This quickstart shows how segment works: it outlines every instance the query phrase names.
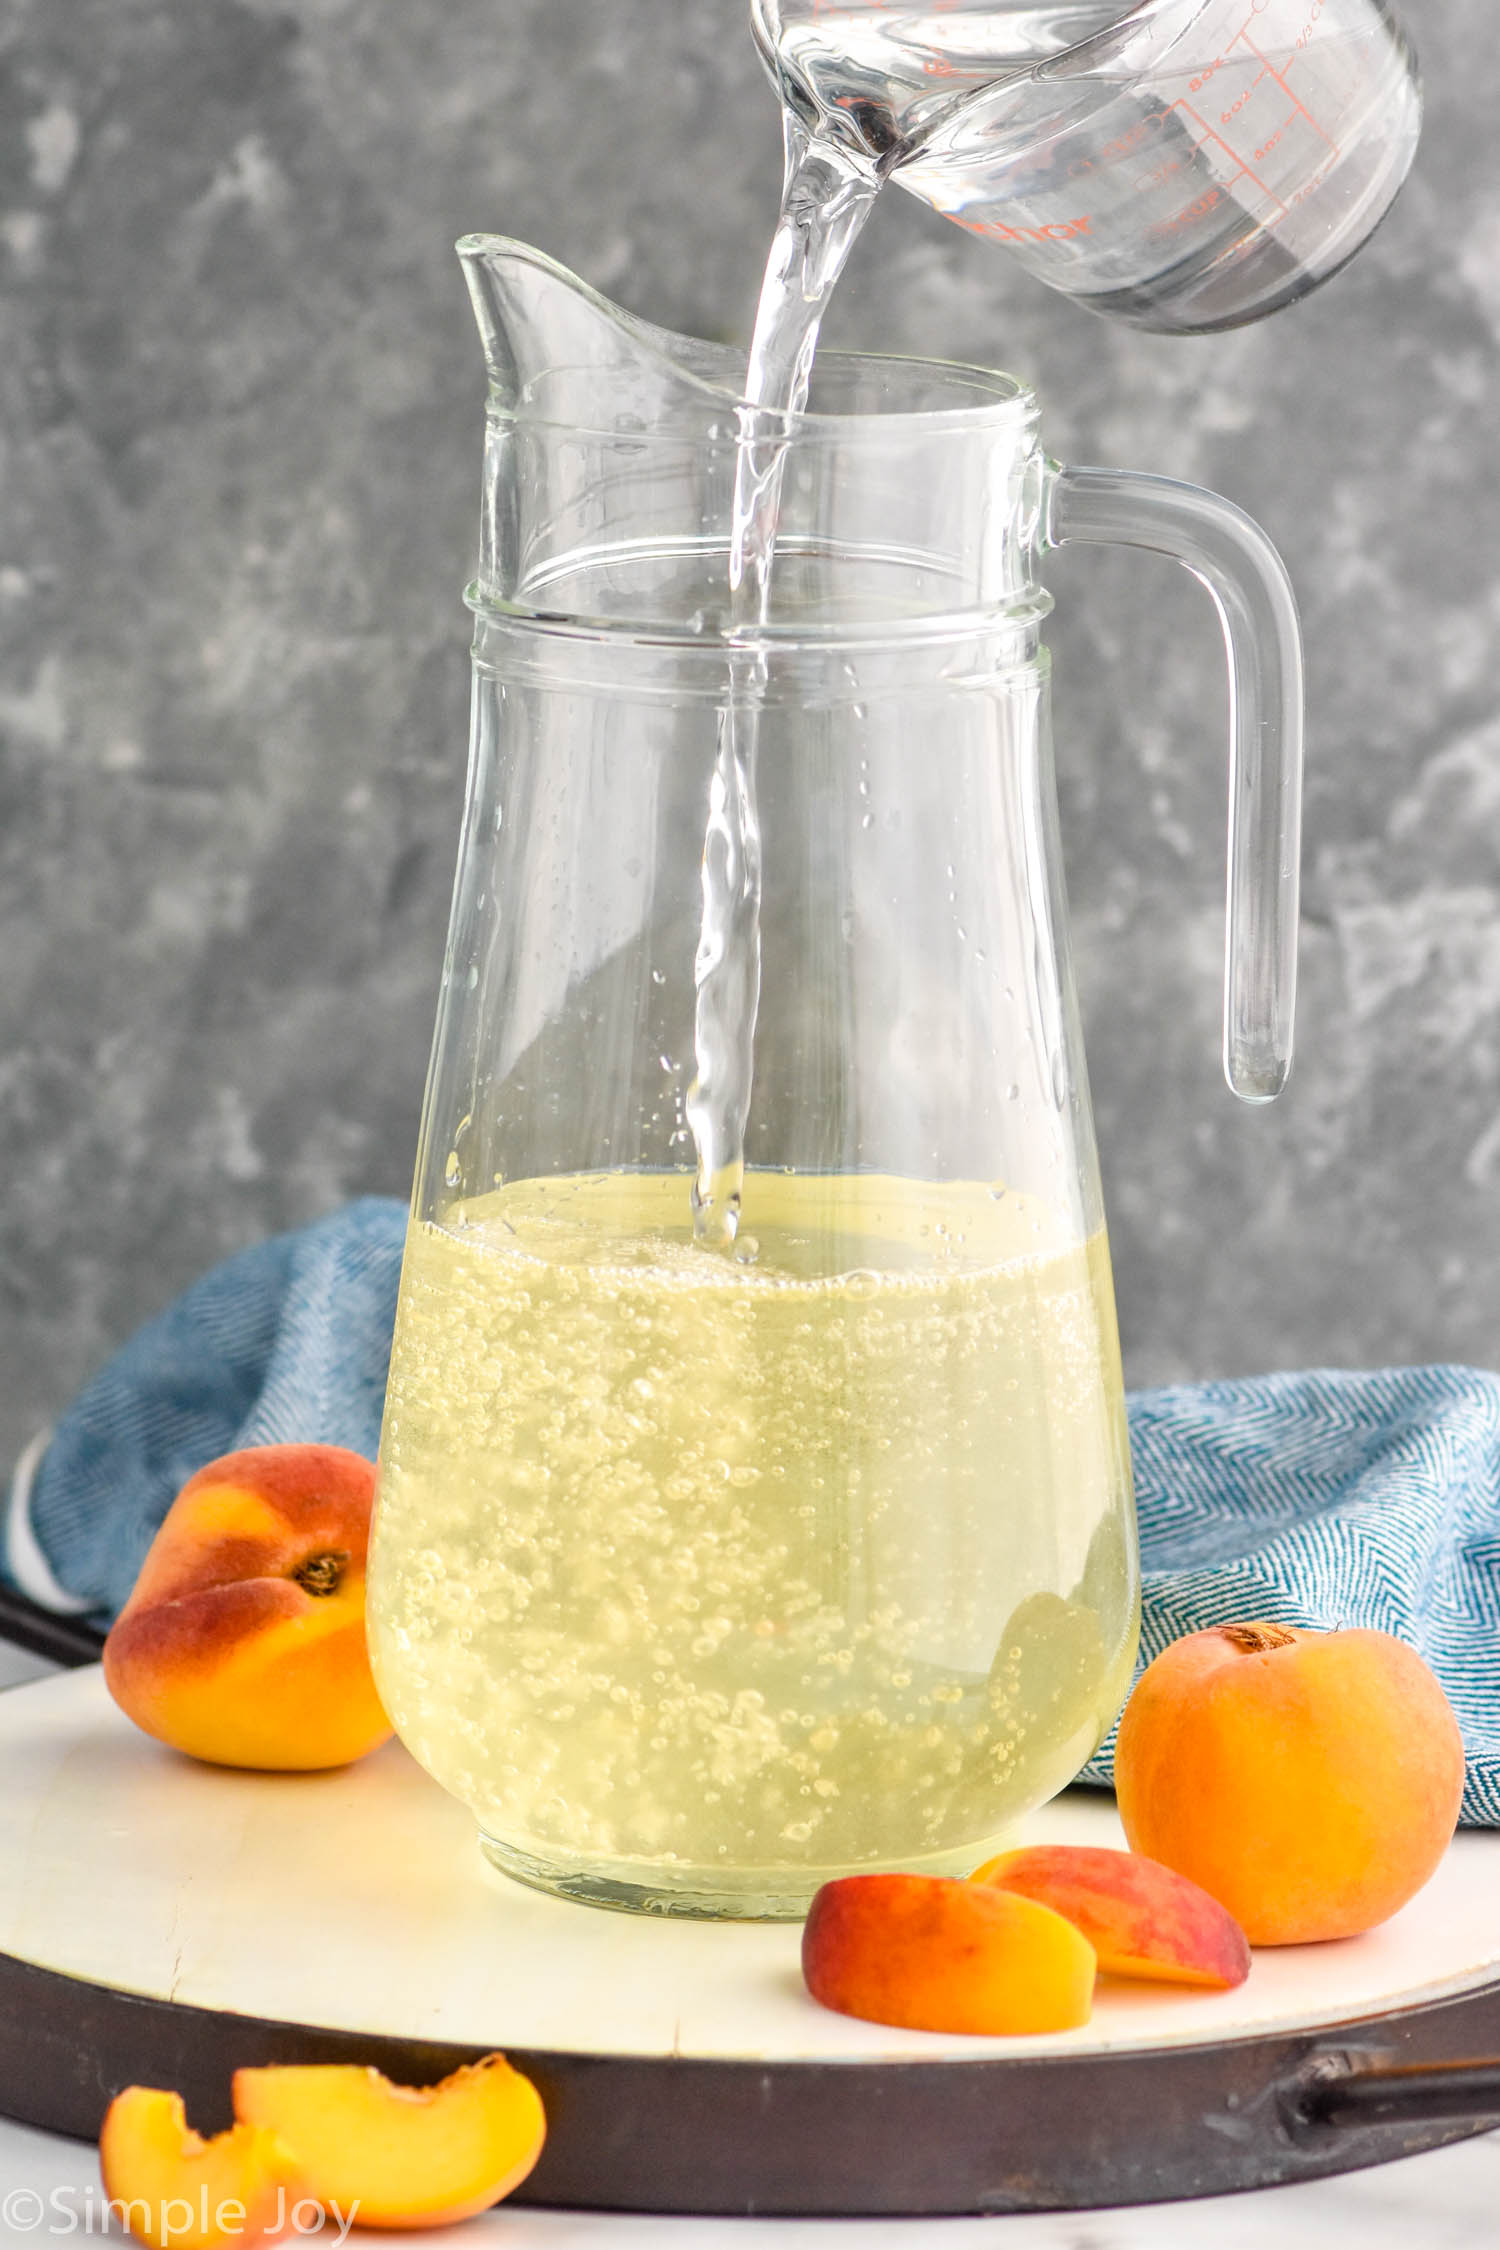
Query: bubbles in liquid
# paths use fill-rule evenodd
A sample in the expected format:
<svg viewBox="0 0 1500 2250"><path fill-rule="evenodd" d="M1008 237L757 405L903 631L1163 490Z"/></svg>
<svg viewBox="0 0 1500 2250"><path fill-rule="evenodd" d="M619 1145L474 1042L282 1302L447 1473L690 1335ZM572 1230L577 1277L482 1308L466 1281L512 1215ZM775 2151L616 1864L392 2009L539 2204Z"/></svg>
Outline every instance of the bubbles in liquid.
<svg viewBox="0 0 1500 2250"><path fill-rule="evenodd" d="M929 1861L983 1844L1068 1779L1107 1728L1127 1683L1136 1623L1124 1409L1104 1241L1070 1245L1041 1205L985 1186L755 1172L755 1261L705 1259L691 1238L683 1173L522 1181L462 1207L468 1225L415 1228L408 1246L381 1457L381 1489L369 1587L372 1642L381 1692L408 1747L501 1843L554 1865L623 1868L664 1883L705 1867L750 1896L768 1868L811 1886L839 1867Z"/></svg>

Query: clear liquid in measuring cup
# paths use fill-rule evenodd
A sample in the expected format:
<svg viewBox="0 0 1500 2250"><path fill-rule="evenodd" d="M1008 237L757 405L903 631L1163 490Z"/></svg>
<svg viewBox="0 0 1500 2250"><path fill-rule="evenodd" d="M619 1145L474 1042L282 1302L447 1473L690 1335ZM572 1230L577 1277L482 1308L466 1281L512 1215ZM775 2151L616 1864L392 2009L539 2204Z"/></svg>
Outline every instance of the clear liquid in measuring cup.
<svg viewBox="0 0 1500 2250"><path fill-rule="evenodd" d="M1390 203L1409 167L1420 125L1420 97L1409 46L1381 0L1155 0L1124 10L1113 0L1059 0L1054 6L996 6L993 0L953 0L945 8L887 5L881 0L756 0L752 21L784 97L809 129L858 146L896 182L975 235L1002 245L1045 280L1097 310L1151 329L1197 333L1257 318L1304 295L1354 254Z"/></svg>
<svg viewBox="0 0 1500 2250"><path fill-rule="evenodd" d="M761 0L752 7L752 25L764 50L777 66L786 98L813 132L831 126L890 167L909 155L934 127L948 122L959 105L1003 76L1015 75L1106 28L1126 12L1121 0L1020 0L1015 5L996 5L994 0L949 0L946 6L889 6L878 0L856 4L808 5L806 0Z"/></svg>

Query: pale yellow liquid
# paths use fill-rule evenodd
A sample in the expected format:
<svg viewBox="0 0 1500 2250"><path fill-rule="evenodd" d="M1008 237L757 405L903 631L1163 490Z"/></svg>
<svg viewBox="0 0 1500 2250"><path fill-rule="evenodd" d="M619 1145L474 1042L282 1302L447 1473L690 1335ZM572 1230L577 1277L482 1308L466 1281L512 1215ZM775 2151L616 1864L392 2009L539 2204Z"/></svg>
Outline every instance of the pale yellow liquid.
<svg viewBox="0 0 1500 2250"><path fill-rule="evenodd" d="M1126 1429L1105 1237L1071 1245L1035 1200L979 1185L750 1172L738 1258L693 1245L685 1174L611 1174L518 1182L413 1229L407 1248L384 1432L370 1583L371 1641L380 1690L404 1742L439 1781L472 1807L496 1857L519 1873L581 1894L700 1911L791 1912L830 1874L869 1866L964 1866L1070 1778L1100 1740L1122 1699L1135 1647L1137 1596Z"/></svg>

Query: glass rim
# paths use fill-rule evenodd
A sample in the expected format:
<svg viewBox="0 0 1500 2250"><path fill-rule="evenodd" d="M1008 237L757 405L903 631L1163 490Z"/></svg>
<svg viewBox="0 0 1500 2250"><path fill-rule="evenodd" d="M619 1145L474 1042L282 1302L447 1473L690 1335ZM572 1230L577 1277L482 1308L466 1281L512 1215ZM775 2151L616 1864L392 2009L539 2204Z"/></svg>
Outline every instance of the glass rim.
<svg viewBox="0 0 1500 2250"><path fill-rule="evenodd" d="M992 641L1012 644L1023 667L1035 656L1034 636L1054 606L1046 588L1032 585L1006 601L867 620L843 618L821 622L772 622L694 633L669 620L573 613L500 597L473 580L463 596L475 622L473 655L483 662L483 645L495 639L615 653L621 662L647 664L664 655L702 668L721 690L725 668L771 661L819 660L845 651L894 656L926 648L934 652ZM851 688L850 697L857 701L865 691Z"/></svg>
<svg viewBox="0 0 1500 2250"><path fill-rule="evenodd" d="M819 349L815 375L853 366L898 371L968 388L979 394L974 403L864 411L831 411L813 406L793 415L751 405L735 382L720 382L684 361L674 346L690 345L696 353L722 356L727 365L743 369L745 354L738 347L677 335L619 306L548 255L510 236L469 232L454 245L463 263L479 265L498 255L533 267L568 288L640 348L662 363L679 386L732 415L756 415L762 432L782 426L791 442L847 445L865 434L898 430L916 435L953 433L973 436L1033 426L1040 415L1036 389L1021 377L974 363L915 354ZM669 427L628 432L533 412L518 404L502 406L499 416L538 428L566 429L580 435L615 438L628 435L635 444L683 436ZM744 433L737 428L702 442L744 443Z"/></svg>

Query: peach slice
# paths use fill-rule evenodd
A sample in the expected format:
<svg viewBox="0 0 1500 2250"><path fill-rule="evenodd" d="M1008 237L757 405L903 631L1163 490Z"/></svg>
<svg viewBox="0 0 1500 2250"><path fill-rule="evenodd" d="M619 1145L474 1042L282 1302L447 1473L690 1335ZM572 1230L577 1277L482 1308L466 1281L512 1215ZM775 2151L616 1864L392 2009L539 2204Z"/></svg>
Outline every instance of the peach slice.
<svg viewBox="0 0 1500 2250"><path fill-rule="evenodd" d="M300 2163L274 2131L242 2122L208 2141L187 2126L182 2098L171 2091L132 2085L117 2096L109 2107L100 2136L101 2173L111 2221L118 2220L149 2250L245 2250L278 2240L290 2227L306 2186Z"/></svg>
<svg viewBox="0 0 1500 2250"><path fill-rule="evenodd" d="M545 2116L535 2086L496 2053L458 2070L434 2087L411 2088L393 2083L372 2066L322 2065L243 2068L233 2074L234 2115L247 2125L270 2129L298 2151L309 2193L332 2214L366 2228L399 2228L452 2223L477 2214L509 2194L532 2170L544 2146Z"/></svg>
<svg viewBox="0 0 1500 2250"><path fill-rule="evenodd" d="M816 1892L803 1933L802 1964L807 1988L822 2005L845 2014L896 2027L984 2035L1023 2035L1072 2029L1090 2018L1096 1962L1093 1946L1074 1925L1049 1907L1002 1889L939 1877L885 1873L836 1878Z"/></svg>
<svg viewBox="0 0 1500 2250"><path fill-rule="evenodd" d="M104 1680L116 1702L146 1733L206 1762L268 1770L318 1769L349 1763L385 1741L392 1731L374 1685L364 1637L364 1575L375 1480L374 1464L347 1449L302 1443L244 1449L208 1464L186 1483L168 1511L103 1651Z"/></svg>
<svg viewBox="0 0 1500 2250"><path fill-rule="evenodd" d="M1250 1950L1243 1931L1226 1909L1197 1885L1154 1860L1125 1851L1091 1847L1037 1846L1005 1853L984 1864L968 1879L1046 1904L1080 1929L1096 1951L1101 1973L1225 1989L1242 1984L1250 1970Z"/></svg>

